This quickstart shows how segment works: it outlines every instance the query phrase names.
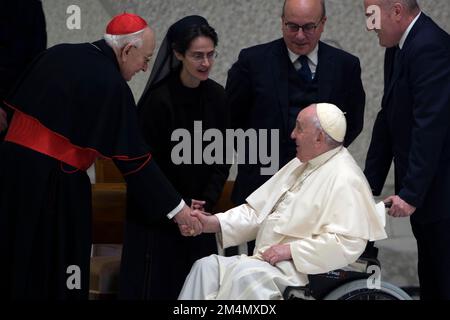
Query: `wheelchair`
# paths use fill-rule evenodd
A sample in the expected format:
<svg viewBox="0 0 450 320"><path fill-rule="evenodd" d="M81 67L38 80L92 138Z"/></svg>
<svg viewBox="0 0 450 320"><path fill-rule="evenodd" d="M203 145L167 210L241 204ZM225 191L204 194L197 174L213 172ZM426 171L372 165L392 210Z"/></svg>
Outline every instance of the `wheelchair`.
<svg viewBox="0 0 450 320"><path fill-rule="evenodd" d="M287 287L283 294L284 300L413 300L404 290L387 282L379 281L378 285L369 285L376 274L372 273L372 270L381 270L381 265L377 258L378 254L378 248L374 247L371 241L359 259L352 265L354 269L340 269L320 274L308 275L309 283L305 286L294 287L292 286Z"/></svg>

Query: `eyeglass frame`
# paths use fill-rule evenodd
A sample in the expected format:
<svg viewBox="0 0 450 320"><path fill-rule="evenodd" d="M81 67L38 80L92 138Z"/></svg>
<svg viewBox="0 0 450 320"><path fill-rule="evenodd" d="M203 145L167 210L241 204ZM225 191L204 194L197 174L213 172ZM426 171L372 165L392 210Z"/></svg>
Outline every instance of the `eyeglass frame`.
<svg viewBox="0 0 450 320"><path fill-rule="evenodd" d="M142 53L141 55L143 56L144 60L144 61L147 65L152 59L153 55L147 56L146 55ZM139 47L135 45L132 46L132 47L139 51Z"/></svg>
<svg viewBox="0 0 450 320"><path fill-rule="evenodd" d="M287 21L288 22L284 22L284 24L289 32L296 33L298 33L300 29L301 29L304 34L307 35L313 35L321 23L323 23L324 16L323 15L317 23L308 23L303 25L299 25L295 23ZM305 30L306 25L307 26L311 26L311 29L309 30ZM295 28L297 29L295 30L291 30L289 26L287 25L290 25Z"/></svg>
<svg viewBox="0 0 450 320"><path fill-rule="evenodd" d="M186 53L186 57L187 56L193 60L195 62L200 64L201 63L205 60L205 58L210 62L215 60L218 56L218 52L217 50L213 50L213 51L206 53L195 52L192 54L190 54Z"/></svg>

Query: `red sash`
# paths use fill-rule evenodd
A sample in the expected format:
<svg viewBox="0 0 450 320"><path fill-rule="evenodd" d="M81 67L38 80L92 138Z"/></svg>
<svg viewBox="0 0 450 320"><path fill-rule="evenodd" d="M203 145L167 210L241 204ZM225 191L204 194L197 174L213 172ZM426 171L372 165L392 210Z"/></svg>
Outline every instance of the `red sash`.
<svg viewBox="0 0 450 320"><path fill-rule="evenodd" d="M66 138L48 129L37 120L30 116L23 113L16 108L6 136L4 141L9 141L33 150L59 160L81 170L87 170L100 155L96 150L80 147L73 144Z"/></svg>

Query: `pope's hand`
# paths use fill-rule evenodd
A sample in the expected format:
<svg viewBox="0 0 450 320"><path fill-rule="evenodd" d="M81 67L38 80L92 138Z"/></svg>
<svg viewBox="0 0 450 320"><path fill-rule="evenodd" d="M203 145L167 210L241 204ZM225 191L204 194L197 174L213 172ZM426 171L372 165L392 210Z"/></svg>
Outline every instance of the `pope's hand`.
<svg viewBox="0 0 450 320"><path fill-rule="evenodd" d="M262 258L266 261L273 265L281 261L287 260L291 260L292 258L289 244L279 244L271 246L268 250L267 248L262 254Z"/></svg>
<svg viewBox="0 0 450 320"><path fill-rule="evenodd" d="M195 217L201 222L203 231L205 233L216 233L221 231L220 223L218 219L215 215L212 215L209 213L198 210L195 210L191 213L193 217Z"/></svg>

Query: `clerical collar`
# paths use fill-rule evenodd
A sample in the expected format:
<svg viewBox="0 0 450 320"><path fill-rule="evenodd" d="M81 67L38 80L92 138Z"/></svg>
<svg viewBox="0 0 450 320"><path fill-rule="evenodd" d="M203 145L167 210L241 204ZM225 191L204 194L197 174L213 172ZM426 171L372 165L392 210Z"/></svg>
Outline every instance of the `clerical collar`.
<svg viewBox="0 0 450 320"><path fill-rule="evenodd" d="M421 14L421 12L419 12L419 13L415 18L410 24L402 36L399 43L399 48L402 49L407 38L407 37L415 24L419 18Z"/></svg>
<svg viewBox="0 0 450 320"><path fill-rule="evenodd" d="M320 166L330 159L340 151L344 147L340 146L339 146L320 155L308 161L308 162L311 167L312 168Z"/></svg>
<svg viewBox="0 0 450 320"><path fill-rule="evenodd" d="M318 54L319 44L317 44L315 48L308 54L307 55L307 56L311 63L312 62L314 66L317 66L318 62ZM289 57L292 63L294 63L299 57L300 56L296 54L287 48L288 50Z"/></svg>

